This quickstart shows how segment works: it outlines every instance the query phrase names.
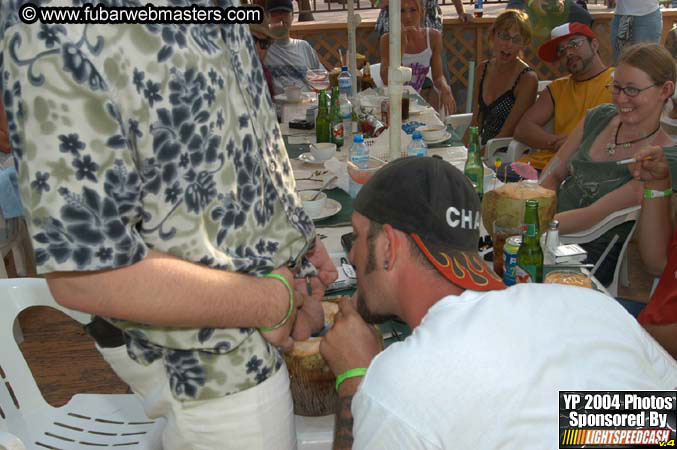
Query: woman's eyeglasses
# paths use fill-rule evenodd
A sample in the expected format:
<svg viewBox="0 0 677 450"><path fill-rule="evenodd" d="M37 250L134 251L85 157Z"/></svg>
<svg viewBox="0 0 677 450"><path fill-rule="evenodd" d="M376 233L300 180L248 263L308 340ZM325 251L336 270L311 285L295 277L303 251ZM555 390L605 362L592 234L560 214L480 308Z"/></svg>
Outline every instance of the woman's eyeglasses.
<svg viewBox="0 0 677 450"><path fill-rule="evenodd" d="M566 52L566 51L570 49L575 50L582 46L586 39L587 38L575 38L577 39L572 39L565 44L563 44L557 48L556 55L559 58L563 56Z"/></svg>
<svg viewBox="0 0 677 450"><path fill-rule="evenodd" d="M520 35L516 35L512 36L508 33L504 31L500 31L495 33L495 36L501 40L506 42L511 41L513 44L518 45L523 45L524 43L524 38Z"/></svg>
<svg viewBox="0 0 677 450"><path fill-rule="evenodd" d="M252 35L253 38L256 44L263 50L264 50L268 49L271 44L271 40L267 38L260 38L254 35Z"/></svg>
<svg viewBox="0 0 677 450"><path fill-rule="evenodd" d="M659 85L653 84L644 88L639 88L632 86L621 87L620 85L614 84L610 84L606 87L612 95L618 95L622 92L629 97L636 97L642 92Z"/></svg>

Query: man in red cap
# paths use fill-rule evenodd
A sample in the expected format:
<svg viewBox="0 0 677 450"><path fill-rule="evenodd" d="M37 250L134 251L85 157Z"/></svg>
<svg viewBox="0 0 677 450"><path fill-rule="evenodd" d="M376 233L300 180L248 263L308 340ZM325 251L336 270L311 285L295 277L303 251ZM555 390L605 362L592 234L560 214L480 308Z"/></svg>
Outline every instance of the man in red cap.
<svg viewBox="0 0 677 450"><path fill-rule="evenodd" d="M554 27L551 32L551 39L542 44L539 50L540 58L550 63L561 62L565 64L570 74L553 81L539 96L537 101L524 115L515 130L515 138L535 149L546 149L530 156L532 164L539 169L543 168L565 141L568 135L583 118L587 110L602 103L611 102L611 97L606 87L612 80L613 69L605 65L599 54L599 42L594 32L584 24L573 22ZM546 129L546 125L552 118L553 122L552 131Z"/></svg>
<svg viewBox="0 0 677 450"><path fill-rule="evenodd" d="M558 389L582 390L673 389L677 384L677 364L615 300L591 289L551 284L517 284L507 289L477 253L481 204L468 178L449 163L433 157L411 157L394 160L375 173L357 194L352 218L354 241L349 257L356 268L358 285L355 300L343 299L334 323L321 342L320 351L337 378L338 403L333 449L386 449L390 450L519 448L525 450L549 449L559 440ZM370 324L397 316L414 330L403 342L392 343L384 352Z"/></svg>

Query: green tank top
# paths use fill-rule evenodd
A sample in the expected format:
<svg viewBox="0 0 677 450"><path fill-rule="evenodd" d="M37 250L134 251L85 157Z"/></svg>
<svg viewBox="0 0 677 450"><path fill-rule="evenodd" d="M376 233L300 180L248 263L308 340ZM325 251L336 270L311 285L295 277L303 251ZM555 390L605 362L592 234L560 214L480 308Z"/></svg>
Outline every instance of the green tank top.
<svg viewBox="0 0 677 450"><path fill-rule="evenodd" d="M590 148L596 138L609 123L618 113L616 106L612 104L602 104L589 110L585 117L583 135L578 151L571 158L568 164L569 175L560 186L558 190L557 212L561 212L588 206L610 192L633 180L628 165L617 165L615 161L593 161L590 156ZM631 224L625 223L609 231L598 239L606 243L612 239L614 234L618 234L622 241L630 230ZM664 148L672 173L677 173L677 145ZM677 189L675 182L677 178L673 174L673 189Z"/></svg>

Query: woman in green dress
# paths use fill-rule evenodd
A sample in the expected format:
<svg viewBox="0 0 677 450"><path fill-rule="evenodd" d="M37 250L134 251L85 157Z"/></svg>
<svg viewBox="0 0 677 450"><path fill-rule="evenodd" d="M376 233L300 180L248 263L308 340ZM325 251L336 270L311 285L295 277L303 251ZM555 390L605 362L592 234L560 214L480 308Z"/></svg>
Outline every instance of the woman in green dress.
<svg viewBox="0 0 677 450"><path fill-rule="evenodd" d="M677 146L660 127L660 117L664 106L674 93L677 69L669 52L657 44L639 44L627 48L622 54L610 87L613 104L603 104L588 111L585 119L581 122L545 169L541 185L557 191L558 199L556 219L560 221L560 234L567 234L587 229L599 222L611 213L631 206L640 205L643 193L643 183L632 178L632 164L618 165L616 161L632 158L637 151L649 145L662 146L672 168L677 170ZM596 276L605 286L611 283L622 245L631 229L631 224L625 223L612 229L593 242L583 245L589 253L588 262L595 263L615 235L620 237L597 271Z"/></svg>

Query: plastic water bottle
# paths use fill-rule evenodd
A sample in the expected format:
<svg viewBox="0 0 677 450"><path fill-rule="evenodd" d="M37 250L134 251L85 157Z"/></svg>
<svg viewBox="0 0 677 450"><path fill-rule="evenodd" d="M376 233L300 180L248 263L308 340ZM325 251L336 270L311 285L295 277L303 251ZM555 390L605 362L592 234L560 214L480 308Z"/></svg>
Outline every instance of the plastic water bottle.
<svg viewBox="0 0 677 450"><path fill-rule="evenodd" d="M340 74L338 76L338 85L340 94L344 94L348 97L352 96L352 78L348 70L348 66L342 66Z"/></svg>
<svg viewBox="0 0 677 450"><path fill-rule="evenodd" d="M353 141L353 111L352 104L344 94L341 94L339 98L340 115L342 120L343 128L343 139L344 145L347 149Z"/></svg>
<svg viewBox="0 0 677 450"><path fill-rule="evenodd" d="M407 146L407 152L408 156L427 156L427 146L423 140L422 133L418 130L414 130L411 143Z"/></svg>
<svg viewBox="0 0 677 450"><path fill-rule="evenodd" d="M354 134L353 144L350 150L350 155L349 155L351 162L359 168L364 169L368 169L369 151L364 143L364 139L361 133ZM349 194L354 199L361 188L362 184L358 183L349 176Z"/></svg>

